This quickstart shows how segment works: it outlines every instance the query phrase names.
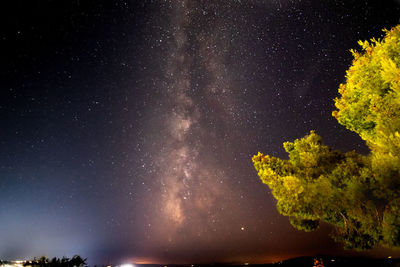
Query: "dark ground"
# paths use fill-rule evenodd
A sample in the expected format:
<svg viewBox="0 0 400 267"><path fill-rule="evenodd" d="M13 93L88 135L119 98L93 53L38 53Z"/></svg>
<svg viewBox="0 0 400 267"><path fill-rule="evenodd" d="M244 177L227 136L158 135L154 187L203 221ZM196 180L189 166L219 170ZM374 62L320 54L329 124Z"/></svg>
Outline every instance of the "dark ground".
<svg viewBox="0 0 400 267"><path fill-rule="evenodd" d="M168 265L153 265L149 264L139 265L134 266L153 267L167 266L170 267L177 267L181 266L185 267L200 266L198 267L221 266L251 266L255 267L290 266L307 266L314 267L312 266L335 267L396 267L400 267L400 259L383 259L361 258L332 257L330 256L320 256L316 257L302 257L296 258L274 263L268 264L250 264L248 265L236 263L228 264L224 263L204 264L182 265L166 264ZM314 260L316 259L322 261L323 265L314 265Z"/></svg>

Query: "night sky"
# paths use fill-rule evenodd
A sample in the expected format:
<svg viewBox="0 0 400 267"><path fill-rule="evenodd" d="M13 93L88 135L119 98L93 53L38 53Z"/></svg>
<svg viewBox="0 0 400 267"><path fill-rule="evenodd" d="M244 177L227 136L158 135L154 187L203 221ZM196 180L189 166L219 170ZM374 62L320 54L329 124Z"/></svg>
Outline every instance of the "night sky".
<svg viewBox="0 0 400 267"><path fill-rule="evenodd" d="M178 263L209 262L268 262L301 255L327 254L344 255L400 256L400 252L377 248L368 254L345 251L328 237L332 229L323 224L317 232L307 233L294 230L286 217L279 215L269 189L260 182L250 158L259 151L286 159L282 143L299 138L315 129L332 148L367 153L367 148L358 136L338 124L331 114L334 109L333 100L352 60L349 49L358 47L357 40L383 36L381 29L394 27L400 19L400 1L290 0L160 1L104 1L86 0L64 1L15 1L1 2L0 14L0 78L0 259L23 259L43 256L54 257L81 255L91 264L134 262Z"/></svg>

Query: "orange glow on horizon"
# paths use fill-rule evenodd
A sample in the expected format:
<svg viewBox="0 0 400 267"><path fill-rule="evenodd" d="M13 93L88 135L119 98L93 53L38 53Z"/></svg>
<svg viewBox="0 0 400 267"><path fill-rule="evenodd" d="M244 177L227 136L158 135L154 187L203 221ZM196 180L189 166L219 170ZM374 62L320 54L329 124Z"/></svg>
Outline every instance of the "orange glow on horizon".
<svg viewBox="0 0 400 267"><path fill-rule="evenodd" d="M275 263L286 260L298 257L307 256L312 256L312 254L308 255L308 254L277 254L273 255L260 255L251 257L231 258L227 258L215 261L216 262L235 263L242 264L246 263L253 264L264 264ZM214 263L214 261L210 260L205 259L201 260L193 260L193 262L185 261L177 261L165 259L157 258L151 258L132 258L128 261L134 264L157 264L161 265L166 264L203 264Z"/></svg>

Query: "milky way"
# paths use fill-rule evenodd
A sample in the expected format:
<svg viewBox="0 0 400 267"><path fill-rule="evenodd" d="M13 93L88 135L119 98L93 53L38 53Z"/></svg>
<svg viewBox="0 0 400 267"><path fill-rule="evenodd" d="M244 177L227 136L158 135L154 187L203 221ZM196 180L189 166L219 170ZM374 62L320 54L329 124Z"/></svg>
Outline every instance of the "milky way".
<svg viewBox="0 0 400 267"><path fill-rule="evenodd" d="M159 186L159 198L155 204L156 212L152 216L155 221L153 231L160 236L160 243L173 243L174 248L182 249L190 241L211 243L211 235L216 232L221 219L226 216L224 209L230 206L231 212L233 208L229 205L231 194L224 167L220 166L220 157L228 157L222 153L225 142L229 134L226 130L226 126L231 120L230 113L233 109L232 102L232 88L224 61L229 48L224 39L226 35L219 27L215 28L216 21L207 20L207 24L192 19L199 16L198 12L207 12L199 8L198 4L185 1L177 1L173 3L170 21L171 36L169 42L169 49L166 54L165 79L165 85L162 89L163 95L158 105L166 105L162 115L163 122L152 130L162 132L158 141L160 151L155 159L158 170L154 177ZM219 52L216 48L223 44L226 52ZM171 245L166 244L166 252ZM212 7L208 12L214 12Z"/></svg>

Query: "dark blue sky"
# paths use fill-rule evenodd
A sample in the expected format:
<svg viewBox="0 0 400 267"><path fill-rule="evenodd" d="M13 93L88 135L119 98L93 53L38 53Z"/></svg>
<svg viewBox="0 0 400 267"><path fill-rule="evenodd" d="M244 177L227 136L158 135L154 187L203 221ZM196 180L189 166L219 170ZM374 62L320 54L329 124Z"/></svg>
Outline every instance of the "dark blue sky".
<svg viewBox="0 0 400 267"><path fill-rule="evenodd" d="M350 48L357 48L357 40L383 36L381 30L399 24L400 5L399 1L319 1L315 0L227 1L26 1L18 0L2 5L0 37L1 50L0 147L0 259L21 259L44 255L49 257L79 254L88 258L90 264L133 262L191 262L236 261L265 262L298 255L322 253L355 255L332 242L327 234L332 230L325 226L313 233L302 233L291 228L288 219L278 214L268 189L259 181L250 158L259 151L275 156L285 157L282 142L302 137L313 129L324 138L325 143L336 149L368 152L358 136L346 130L332 118L333 100L351 62ZM377 248L370 255L386 256L394 252Z"/></svg>

